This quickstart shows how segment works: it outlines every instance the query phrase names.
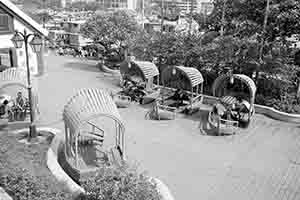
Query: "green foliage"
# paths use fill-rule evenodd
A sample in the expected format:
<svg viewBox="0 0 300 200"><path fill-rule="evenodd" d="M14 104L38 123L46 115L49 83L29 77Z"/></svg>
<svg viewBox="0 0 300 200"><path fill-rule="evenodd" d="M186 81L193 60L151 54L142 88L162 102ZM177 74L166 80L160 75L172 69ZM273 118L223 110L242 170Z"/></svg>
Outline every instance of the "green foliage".
<svg viewBox="0 0 300 200"><path fill-rule="evenodd" d="M41 12L39 13L29 13L30 16L39 23L46 23L53 19L53 16L51 15L47 12Z"/></svg>
<svg viewBox="0 0 300 200"><path fill-rule="evenodd" d="M116 11L112 13L99 13L87 21L83 26L81 30L82 33L89 38L93 39L96 42L100 41L106 43L116 43L118 44L127 42L139 32L139 27L137 23L133 14L124 10Z"/></svg>
<svg viewBox="0 0 300 200"><path fill-rule="evenodd" d="M27 171L20 168L13 168L15 169L5 174L0 173L1 180L0 181L0 186L4 188L11 197L16 200L38 200L42 199L47 200L62 200L71 199L71 195L66 192L53 192L48 190L48 184L44 184L45 180L42 178L38 178L33 176Z"/></svg>
<svg viewBox="0 0 300 200"><path fill-rule="evenodd" d="M64 186L60 185L46 166L46 153L49 147L49 142L44 142L37 145L27 145L17 142L16 136L8 133L1 133L0 140L0 186L15 200L42 200L40 199L49 200L71 200L72 198L70 193L64 190ZM47 139L51 140L51 136Z"/></svg>
<svg viewBox="0 0 300 200"><path fill-rule="evenodd" d="M261 34L265 14L266 4L267 0L227 0L225 10L225 30L226 34L232 34L237 35L241 37L250 37L256 34ZM268 17L268 21L266 33L266 37L268 41L274 41L278 37L288 37L294 34L299 33L300 23L300 2L297 0L272 0L270 4L270 12ZM209 16L208 20L207 25L212 30L220 31L221 24L221 20L223 8L223 0L214 0L214 8L213 13Z"/></svg>
<svg viewBox="0 0 300 200"><path fill-rule="evenodd" d="M116 11L111 13L105 12L99 12L87 21L82 27L81 31L83 35L94 40L94 44L100 44L104 47L104 51L108 54L113 52L117 54L117 57L123 59L125 50L129 46L131 46L134 41L134 39L138 36L141 31L140 27L138 25L134 14L128 11L124 10L119 10L121 11ZM112 47L113 44L116 48Z"/></svg>
<svg viewBox="0 0 300 200"><path fill-rule="evenodd" d="M150 182L147 177L143 174L139 174L136 169L125 165L121 167L112 166L100 168L97 174L89 179L82 182L82 185L87 193L81 196L81 200L144 200L161 200L161 197L156 188L156 185Z"/></svg>

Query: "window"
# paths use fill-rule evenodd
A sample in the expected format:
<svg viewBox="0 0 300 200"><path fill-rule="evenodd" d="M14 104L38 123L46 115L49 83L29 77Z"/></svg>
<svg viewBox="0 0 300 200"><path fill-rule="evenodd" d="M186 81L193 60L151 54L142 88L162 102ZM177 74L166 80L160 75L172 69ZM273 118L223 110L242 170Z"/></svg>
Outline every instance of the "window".
<svg viewBox="0 0 300 200"><path fill-rule="evenodd" d="M13 22L12 17L7 14L0 14L0 34L5 34L12 33L13 31Z"/></svg>
<svg viewBox="0 0 300 200"><path fill-rule="evenodd" d="M4 49L0 49L0 71L1 71L7 68L15 66L16 62L17 62L16 59L16 53L15 49L11 48L2 48Z"/></svg>

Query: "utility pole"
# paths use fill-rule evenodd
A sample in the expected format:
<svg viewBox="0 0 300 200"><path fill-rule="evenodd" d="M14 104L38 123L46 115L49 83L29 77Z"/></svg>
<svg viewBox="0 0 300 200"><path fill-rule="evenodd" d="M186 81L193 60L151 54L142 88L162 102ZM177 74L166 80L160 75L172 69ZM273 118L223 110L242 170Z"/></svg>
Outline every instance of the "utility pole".
<svg viewBox="0 0 300 200"><path fill-rule="evenodd" d="M222 16L221 22L221 26L220 35L223 36L224 34L225 19L226 8L226 4L227 0L223 0Z"/></svg>
<svg viewBox="0 0 300 200"><path fill-rule="evenodd" d="M263 66L263 51L265 43L266 37L265 38L266 34L266 30L267 26L268 18L270 7L270 0L267 0L267 3L265 13L263 28L262 33L261 39L261 43L259 53L259 63L261 64L257 65L255 76L256 81L258 80L259 72L259 68L262 64Z"/></svg>
<svg viewBox="0 0 300 200"><path fill-rule="evenodd" d="M161 0L161 33L163 33L163 29L164 17L164 0Z"/></svg>
<svg viewBox="0 0 300 200"><path fill-rule="evenodd" d="M194 0L190 0L190 7L191 5L190 10L190 16L189 31L189 35L193 34L192 33L192 26L193 16L194 4Z"/></svg>
<svg viewBox="0 0 300 200"><path fill-rule="evenodd" d="M43 0L43 11L42 18L43 24L43 28L45 28L45 24L46 18L45 20L46 15L45 17L46 13L45 6L46 8L45 4L46 2L45 1L47 0Z"/></svg>
<svg viewBox="0 0 300 200"><path fill-rule="evenodd" d="M145 2L144 1L146 0L142 0L142 27L144 30L144 18L145 12L144 8L145 6Z"/></svg>

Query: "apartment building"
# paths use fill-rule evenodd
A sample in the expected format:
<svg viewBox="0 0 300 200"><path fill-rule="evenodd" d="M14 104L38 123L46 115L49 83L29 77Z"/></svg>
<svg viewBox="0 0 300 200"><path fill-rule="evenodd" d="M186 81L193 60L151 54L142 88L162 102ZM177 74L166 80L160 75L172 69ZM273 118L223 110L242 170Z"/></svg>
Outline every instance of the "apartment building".
<svg viewBox="0 0 300 200"><path fill-rule="evenodd" d="M104 10L111 9L128 9L135 10L137 7L137 1L139 0L96 0L96 2L98 2L100 8Z"/></svg>
<svg viewBox="0 0 300 200"><path fill-rule="evenodd" d="M191 12L191 10L194 12L203 12L209 13L212 11L213 7L212 0L151 0L152 3L156 3L160 5L163 5L164 8L170 8L175 6L176 7L181 11L181 14L186 14ZM145 2L146 1L148 0L144 0ZM143 1L143 0L139 0L142 1Z"/></svg>

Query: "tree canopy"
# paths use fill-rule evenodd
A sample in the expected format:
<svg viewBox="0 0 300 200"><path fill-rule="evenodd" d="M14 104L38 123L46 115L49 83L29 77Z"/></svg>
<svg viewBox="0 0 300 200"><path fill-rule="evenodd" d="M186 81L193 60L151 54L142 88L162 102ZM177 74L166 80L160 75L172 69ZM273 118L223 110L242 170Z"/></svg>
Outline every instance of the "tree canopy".
<svg viewBox="0 0 300 200"><path fill-rule="evenodd" d="M247 37L251 36L255 34L260 34L262 30L263 23L265 15L266 5L267 0L226 0L225 7L225 34L234 34L240 37ZM300 33L300 1L296 0L270 0L270 11L268 17L268 21L266 29L266 39L269 41L273 41L279 37L289 37L293 34ZM214 0L214 9L212 13L207 19L206 26L213 30L219 31L221 26L222 20L222 12L224 7L223 0Z"/></svg>
<svg viewBox="0 0 300 200"><path fill-rule="evenodd" d="M117 11L110 13L104 12L98 13L93 17L88 20L83 26L81 30L82 34L92 39L96 42L111 43L120 44L118 45L124 44L137 34L140 29L137 23L133 14L124 10Z"/></svg>

